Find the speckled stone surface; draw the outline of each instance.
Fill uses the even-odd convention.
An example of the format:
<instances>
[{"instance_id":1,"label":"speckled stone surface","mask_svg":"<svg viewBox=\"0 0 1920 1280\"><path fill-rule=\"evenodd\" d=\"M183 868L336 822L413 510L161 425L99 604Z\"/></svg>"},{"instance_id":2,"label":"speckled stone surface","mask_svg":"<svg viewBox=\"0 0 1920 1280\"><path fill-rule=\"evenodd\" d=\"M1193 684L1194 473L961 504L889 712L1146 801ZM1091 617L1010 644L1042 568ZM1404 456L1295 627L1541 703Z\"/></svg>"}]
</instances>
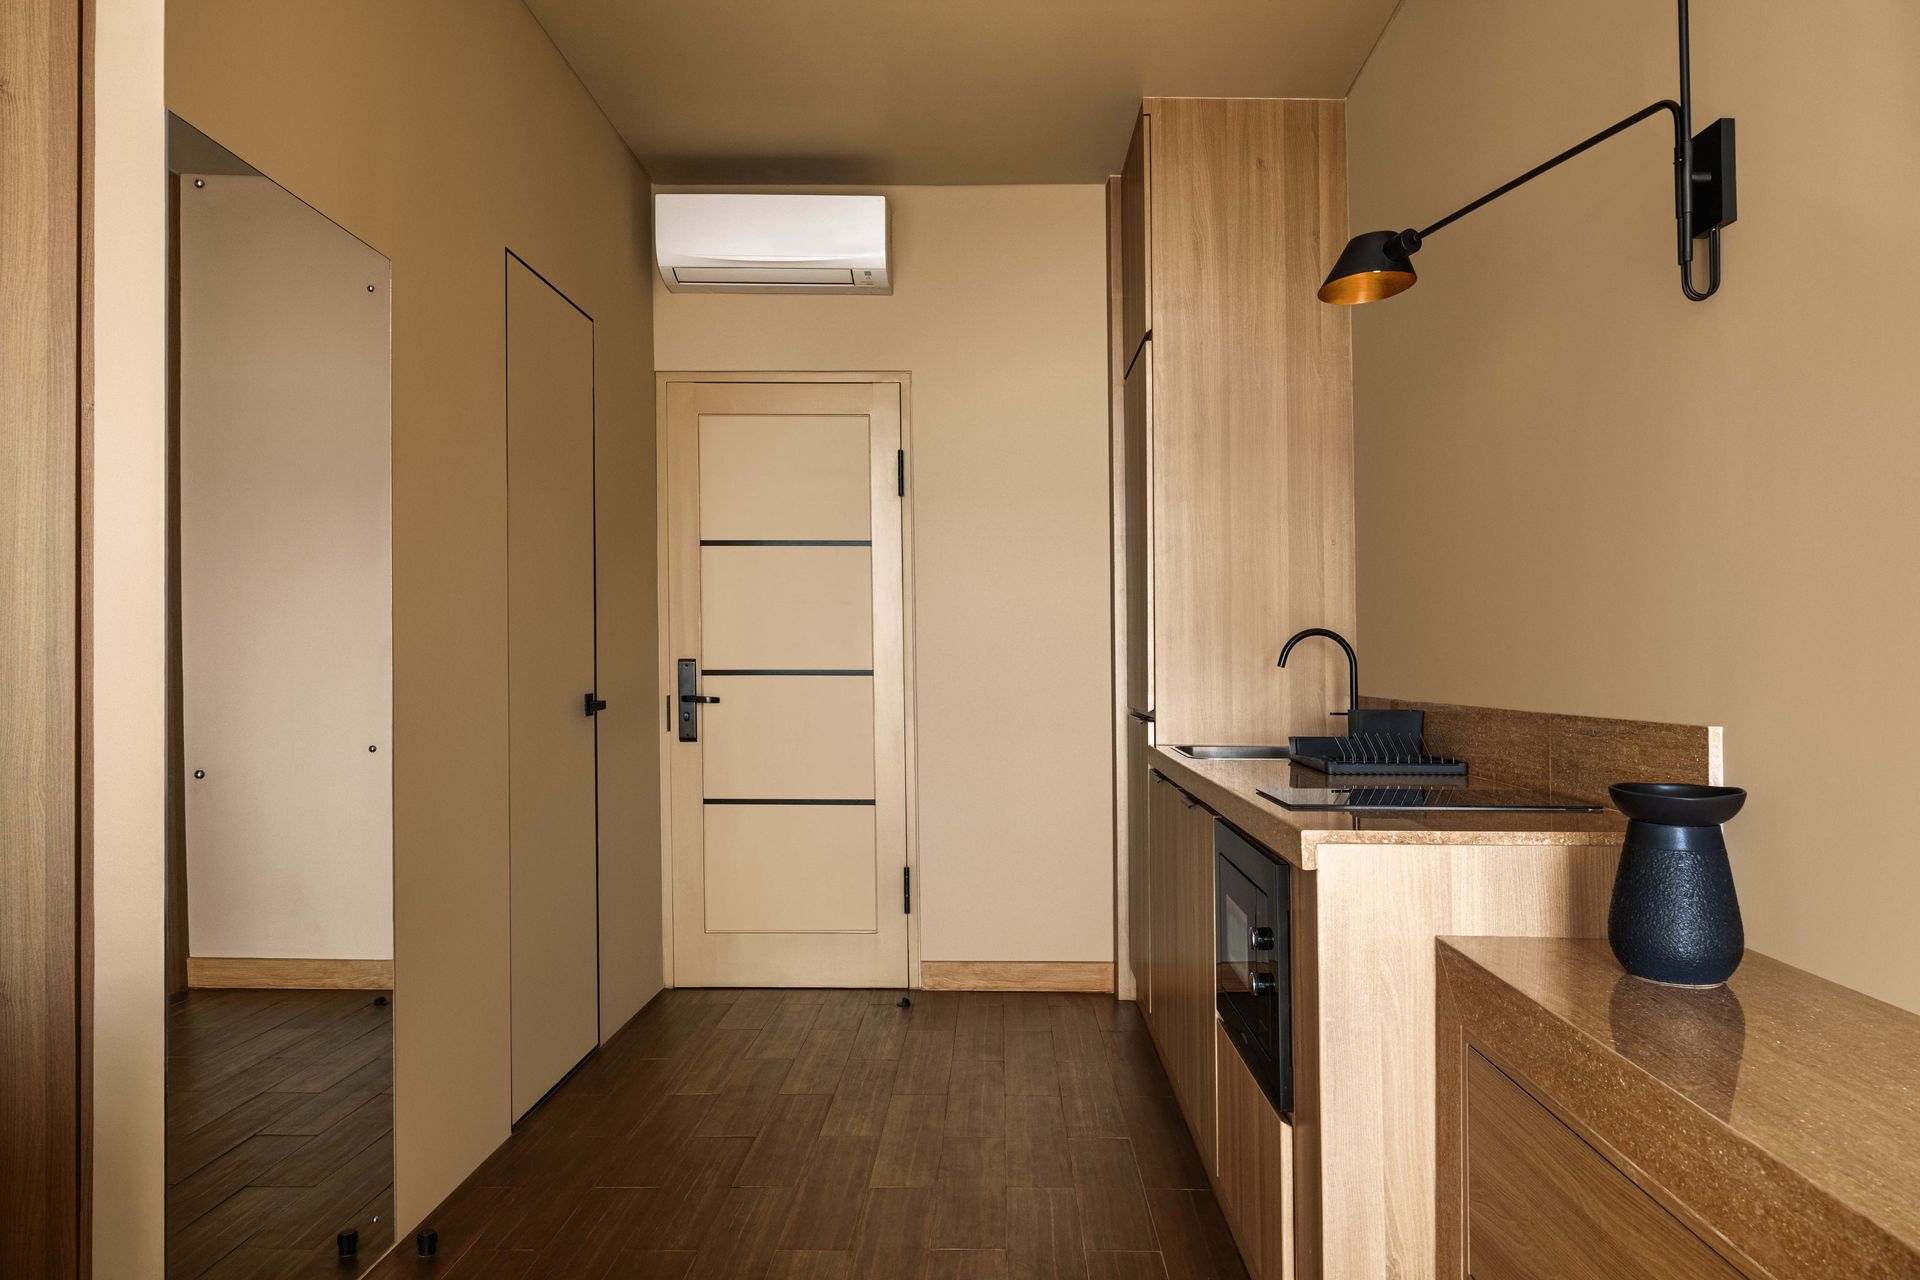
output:
<instances>
[{"instance_id":1,"label":"speckled stone surface","mask_svg":"<svg viewBox=\"0 0 1920 1280\"><path fill-rule=\"evenodd\" d=\"M1326 776L1279 760L1195 760L1165 748L1153 748L1150 761L1154 769L1262 845L1302 869L1312 870L1342 845L1619 844L1626 822L1616 813L1439 813L1398 817L1359 817L1330 812L1290 811L1258 795L1258 789L1324 785Z\"/></svg>"},{"instance_id":2,"label":"speckled stone surface","mask_svg":"<svg viewBox=\"0 0 1920 1280\"><path fill-rule=\"evenodd\" d=\"M1600 940L1448 937L1438 942L1441 1060L1450 1061L1449 1037L1464 1036L1549 1104L1645 1187L1681 1208L1751 1274L1798 1278L1920 1277L1920 1017L1751 951L1725 988L1697 991L1660 987L1627 976ZM1444 1127L1448 1083L1443 1071L1441 1090Z\"/></svg>"}]
</instances>

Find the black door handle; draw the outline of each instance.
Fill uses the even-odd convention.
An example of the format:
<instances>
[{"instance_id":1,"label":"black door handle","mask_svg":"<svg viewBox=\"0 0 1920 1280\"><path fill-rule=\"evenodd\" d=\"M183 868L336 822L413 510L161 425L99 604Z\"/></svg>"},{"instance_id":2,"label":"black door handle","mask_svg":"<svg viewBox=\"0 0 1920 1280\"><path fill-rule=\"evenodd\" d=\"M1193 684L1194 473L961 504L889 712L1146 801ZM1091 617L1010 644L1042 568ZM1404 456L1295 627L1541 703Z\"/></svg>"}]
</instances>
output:
<instances>
[{"instance_id":1,"label":"black door handle","mask_svg":"<svg viewBox=\"0 0 1920 1280\"><path fill-rule=\"evenodd\" d=\"M593 692L589 692L584 695L584 711L586 716L591 717L596 715L596 713L607 708L608 704L606 700L597 698Z\"/></svg>"},{"instance_id":2,"label":"black door handle","mask_svg":"<svg viewBox=\"0 0 1920 1280\"><path fill-rule=\"evenodd\" d=\"M1135 721L1142 723L1153 723L1155 720L1155 713L1150 711L1144 712L1130 709L1128 713Z\"/></svg>"},{"instance_id":3,"label":"black door handle","mask_svg":"<svg viewBox=\"0 0 1920 1280\"><path fill-rule=\"evenodd\" d=\"M705 704L717 704L721 702L721 698L717 696L712 696L695 694L683 695L682 700L686 702Z\"/></svg>"}]
</instances>

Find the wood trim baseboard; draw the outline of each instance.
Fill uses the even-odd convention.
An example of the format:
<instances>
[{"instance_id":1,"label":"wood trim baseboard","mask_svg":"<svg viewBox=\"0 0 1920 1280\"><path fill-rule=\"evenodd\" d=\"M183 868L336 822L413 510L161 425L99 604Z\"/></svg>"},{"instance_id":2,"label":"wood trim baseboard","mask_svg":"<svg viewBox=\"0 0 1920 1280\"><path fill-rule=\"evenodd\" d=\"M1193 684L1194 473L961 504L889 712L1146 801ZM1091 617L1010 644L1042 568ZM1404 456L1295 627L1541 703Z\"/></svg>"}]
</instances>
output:
<instances>
[{"instance_id":1,"label":"wood trim baseboard","mask_svg":"<svg viewBox=\"0 0 1920 1280\"><path fill-rule=\"evenodd\" d=\"M922 989L935 991L946 990L1111 993L1114 989L1114 963L1109 961L1087 962L1017 962L921 961Z\"/></svg>"},{"instance_id":2,"label":"wood trim baseboard","mask_svg":"<svg viewBox=\"0 0 1920 1280\"><path fill-rule=\"evenodd\" d=\"M187 976L189 988L392 990L395 968L391 960L197 957L187 957Z\"/></svg>"}]
</instances>

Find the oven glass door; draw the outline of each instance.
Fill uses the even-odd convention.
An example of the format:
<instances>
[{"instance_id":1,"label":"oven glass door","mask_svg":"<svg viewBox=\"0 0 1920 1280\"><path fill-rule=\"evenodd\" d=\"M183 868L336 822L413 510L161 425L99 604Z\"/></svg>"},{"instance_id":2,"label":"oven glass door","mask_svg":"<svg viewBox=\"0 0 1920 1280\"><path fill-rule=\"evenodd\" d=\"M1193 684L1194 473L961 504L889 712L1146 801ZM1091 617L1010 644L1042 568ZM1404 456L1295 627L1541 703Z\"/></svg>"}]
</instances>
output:
<instances>
[{"instance_id":1,"label":"oven glass door","mask_svg":"<svg viewBox=\"0 0 1920 1280\"><path fill-rule=\"evenodd\" d=\"M1239 1031L1263 1057L1271 1057L1275 977L1271 951L1256 947L1256 931L1271 931L1271 907L1266 889L1248 877L1230 858L1221 855L1216 864L1217 915L1216 921L1218 1003L1231 1035Z\"/></svg>"},{"instance_id":2,"label":"oven glass door","mask_svg":"<svg viewBox=\"0 0 1920 1280\"><path fill-rule=\"evenodd\" d=\"M1255 953L1253 949L1253 930L1264 926L1268 915L1266 895L1231 862L1222 857L1217 868L1218 916L1216 923L1219 961L1218 989L1221 994L1235 997L1254 994Z\"/></svg>"},{"instance_id":3,"label":"oven glass door","mask_svg":"<svg viewBox=\"0 0 1920 1280\"><path fill-rule=\"evenodd\" d=\"M1224 823L1216 823L1216 1003L1223 1027L1258 1082L1282 1114L1292 1113L1288 870Z\"/></svg>"}]
</instances>

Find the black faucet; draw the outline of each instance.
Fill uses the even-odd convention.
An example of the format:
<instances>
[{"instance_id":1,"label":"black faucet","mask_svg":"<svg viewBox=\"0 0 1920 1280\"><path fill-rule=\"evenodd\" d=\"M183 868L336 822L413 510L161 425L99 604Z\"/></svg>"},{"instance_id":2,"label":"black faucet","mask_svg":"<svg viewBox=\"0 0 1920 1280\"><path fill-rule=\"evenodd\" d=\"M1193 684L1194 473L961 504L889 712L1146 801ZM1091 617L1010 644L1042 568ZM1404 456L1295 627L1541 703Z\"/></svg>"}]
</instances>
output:
<instances>
[{"instance_id":1,"label":"black faucet","mask_svg":"<svg viewBox=\"0 0 1920 1280\"><path fill-rule=\"evenodd\" d=\"M1350 682L1350 703L1348 711L1330 714L1349 716L1350 730L1358 710L1358 690L1357 657L1351 644L1343 637L1330 629L1315 627L1300 631L1287 640L1279 655L1277 666L1284 669L1290 652L1302 640L1311 637L1323 637L1337 643L1345 652L1348 661Z\"/></svg>"}]
</instances>

